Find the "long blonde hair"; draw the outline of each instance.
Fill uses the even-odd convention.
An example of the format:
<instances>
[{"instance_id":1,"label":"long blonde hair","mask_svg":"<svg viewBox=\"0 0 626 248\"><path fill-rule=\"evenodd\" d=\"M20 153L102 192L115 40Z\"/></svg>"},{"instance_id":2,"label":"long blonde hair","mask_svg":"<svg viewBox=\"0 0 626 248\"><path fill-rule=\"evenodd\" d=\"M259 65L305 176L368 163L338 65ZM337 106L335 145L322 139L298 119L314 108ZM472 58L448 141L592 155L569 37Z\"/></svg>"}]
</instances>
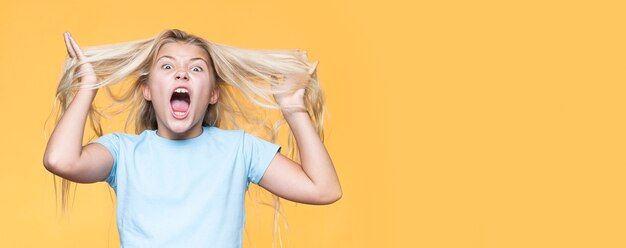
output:
<instances>
[{"instance_id":1,"label":"long blonde hair","mask_svg":"<svg viewBox=\"0 0 626 248\"><path fill-rule=\"evenodd\" d=\"M299 50L261 50L243 49L215 43L176 29L164 31L150 39L87 48L83 51L87 59L79 61L70 57L65 61L63 73L57 89L55 105L56 125L80 88L103 88L113 103L105 108L99 108L92 104L88 112L89 126L98 137L103 135L101 119L128 112L124 129L134 122L135 133L157 129L156 115L150 102L144 99L141 92L141 85L149 76L150 68L163 44L179 42L195 45L202 48L209 54L213 71L214 81L220 93L217 103L208 106L202 126L214 126L220 128L254 130L253 133L272 142L276 142L280 128L285 122L281 115L273 120L264 116L259 116L259 108L270 110L281 110L273 99L272 94L290 93L305 87L305 105L303 110L308 112L320 138L324 139L324 117L325 107L324 98L316 73L312 74L308 82L286 84L283 76L307 73L312 65ZM78 82L82 75L77 70L78 66L89 62L93 67L98 80L96 84L85 85ZM272 194L274 213L274 241L278 232L278 240L282 243L277 217L282 216L279 197ZM286 155L295 161L299 161L299 155L293 134L288 129L287 138ZM62 213L65 213L68 205L71 181L62 178L61 191ZM122 82L133 83L120 94L114 94L110 87Z\"/></svg>"}]
</instances>

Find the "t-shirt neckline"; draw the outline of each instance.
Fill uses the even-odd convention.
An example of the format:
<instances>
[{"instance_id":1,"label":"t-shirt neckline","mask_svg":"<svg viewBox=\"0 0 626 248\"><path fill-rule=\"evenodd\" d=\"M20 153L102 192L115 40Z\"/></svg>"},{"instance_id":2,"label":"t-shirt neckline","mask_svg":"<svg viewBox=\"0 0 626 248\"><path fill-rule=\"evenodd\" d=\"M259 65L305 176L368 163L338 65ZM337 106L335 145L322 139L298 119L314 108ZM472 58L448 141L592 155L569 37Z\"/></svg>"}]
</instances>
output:
<instances>
[{"instance_id":1,"label":"t-shirt neckline","mask_svg":"<svg viewBox=\"0 0 626 248\"><path fill-rule=\"evenodd\" d=\"M203 126L202 129L202 133L199 135L195 137L189 139L179 140L168 139L160 136L156 133L158 131L156 130L150 130L150 135L154 141L164 144L169 145L178 146L183 145L194 144L201 141L204 137L208 135L209 129L212 127L208 126Z\"/></svg>"}]
</instances>

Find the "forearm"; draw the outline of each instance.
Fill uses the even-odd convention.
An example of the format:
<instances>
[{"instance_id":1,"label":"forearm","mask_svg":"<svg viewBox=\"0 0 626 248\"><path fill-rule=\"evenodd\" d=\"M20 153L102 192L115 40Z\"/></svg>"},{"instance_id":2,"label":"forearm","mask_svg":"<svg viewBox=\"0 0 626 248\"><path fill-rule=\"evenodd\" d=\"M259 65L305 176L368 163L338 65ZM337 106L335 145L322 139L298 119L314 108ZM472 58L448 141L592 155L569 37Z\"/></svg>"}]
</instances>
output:
<instances>
[{"instance_id":1,"label":"forearm","mask_svg":"<svg viewBox=\"0 0 626 248\"><path fill-rule=\"evenodd\" d=\"M44 165L48 168L66 166L73 161L77 161L80 157L82 149L82 143L84 130L89 109L96 94L97 90L81 89L74 98L60 119L52 133L48 142L44 156Z\"/></svg>"},{"instance_id":2,"label":"forearm","mask_svg":"<svg viewBox=\"0 0 626 248\"><path fill-rule=\"evenodd\" d=\"M330 195L334 197L340 197L342 192L338 177L331 159L323 143L320 139L306 112L291 112L283 111L283 114L296 140L300 155L302 168L320 193L324 195Z\"/></svg>"}]
</instances>

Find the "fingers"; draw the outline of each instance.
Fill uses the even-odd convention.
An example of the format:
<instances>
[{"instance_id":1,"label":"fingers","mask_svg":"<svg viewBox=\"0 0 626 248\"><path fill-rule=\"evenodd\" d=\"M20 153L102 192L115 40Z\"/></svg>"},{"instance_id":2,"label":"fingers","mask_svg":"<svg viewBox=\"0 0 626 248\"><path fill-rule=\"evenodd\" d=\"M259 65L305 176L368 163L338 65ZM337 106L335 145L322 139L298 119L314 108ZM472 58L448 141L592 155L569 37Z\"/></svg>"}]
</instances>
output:
<instances>
[{"instance_id":1,"label":"fingers","mask_svg":"<svg viewBox=\"0 0 626 248\"><path fill-rule=\"evenodd\" d=\"M309 71L308 72L309 75L313 75L317 68L317 66L319 62L317 59L312 65Z\"/></svg>"},{"instance_id":2,"label":"fingers","mask_svg":"<svg viewBox=\"0 0 626 248\"><path fill-rule=\"evenodd\" d=\"M79 59L81 60L85 58L85 57L82 52L82 51L78 45L77 44L73 37L68 32L68 35L70 39L71 44L78 58Z\"/></svg>"},{"instance_id":3,"label":"fingers","mask_svg":"<svg viewBox=\"0 0 626 248\"><path fill-rule=\"evenodd\" d=\"M313 76L317 69L319 62L320 61L316 60L310 66L307 72L307 75L287 75L290 77L299 77L297 78L311 77ZM269 76L275 80L282 81L287 76L280 74L274 74ZM297 49L294 51L301 56L304 60L308 61L307 55L306 51L301 51Z\"/></svg>"},{"instance_id":4,"label":"fingers","mask_svg":"<svg viewBox=\"0 0 626 248\"><path fill-rule=\"evenodd\" d=\"M93 83L97 83L97 76L91 64L85 63L80 62L78 68L76 68L80 76L80 82L86 84ZM66 45L68 53L71 58L75 58L81 61L85 61L86 57L83 55L82 51L73 38L69 32L65 32L64 35Z\"/></svg>"},{"instance_id":5,"label":"fingers","mask_svg":"<svg viewBox=\"0 0 626 248\"><path fill-rule=\"evenodd\" d=\"M70 54L70 56L78 58L80 60L84 59L85 57L80 48L74 39L69 32L66 32L65 36L66 38L66 46L68 46L68 51Z\"/></svg>"},{"instance_id":6,"label":"fingers","mask_svg":"<svg viewBox=\"0 0 626 248\"><path fill-rule=\"evenodd\" d=\"M307 51L305 50L299 51L301 50L297 49L294 51L301 56L301 58L305 60L306 61L308 61ZM317 66L319 62L317 59L311 66L308 72L309 75L313 75L315 72L317 68Z\"/></svg>"},{"instance_id":7,"label":"fingers","mask_svg":"<svg viewBox=\"0 0 626 248\"><path fill-rule=\"evenodd\" d=\"M72 47L70 39L69 34L68 32L64 32L64 40L66 44L66 48L68 53L71 58L75 58L76 57L76 53L74 51L73 47Z\"/></svg>"}]
</instances>

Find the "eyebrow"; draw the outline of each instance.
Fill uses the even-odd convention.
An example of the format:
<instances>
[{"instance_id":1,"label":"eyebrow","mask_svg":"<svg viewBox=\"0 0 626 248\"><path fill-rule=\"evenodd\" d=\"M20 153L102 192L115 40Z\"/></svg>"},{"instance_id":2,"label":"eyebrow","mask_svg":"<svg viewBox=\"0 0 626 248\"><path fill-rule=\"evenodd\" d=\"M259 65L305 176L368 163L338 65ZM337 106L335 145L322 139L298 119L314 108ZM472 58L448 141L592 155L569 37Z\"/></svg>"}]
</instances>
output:
<instances>
[{"instance_id":1,"label":"eyebrow","mask_svg":"<svg viewBox=\"0 0 626 248\"><path fill-rule=\"evenodd\" d=\"M200 57L196 57L191 59L190 60L190 61L199 60L201 60L205 62L208 67L209 63L204 59ZM157 59L157 61L161 60L163 58L168 58L173 60L177 60L173 57L168 55L164 55Z\"/></svg>"}]
</instances>

